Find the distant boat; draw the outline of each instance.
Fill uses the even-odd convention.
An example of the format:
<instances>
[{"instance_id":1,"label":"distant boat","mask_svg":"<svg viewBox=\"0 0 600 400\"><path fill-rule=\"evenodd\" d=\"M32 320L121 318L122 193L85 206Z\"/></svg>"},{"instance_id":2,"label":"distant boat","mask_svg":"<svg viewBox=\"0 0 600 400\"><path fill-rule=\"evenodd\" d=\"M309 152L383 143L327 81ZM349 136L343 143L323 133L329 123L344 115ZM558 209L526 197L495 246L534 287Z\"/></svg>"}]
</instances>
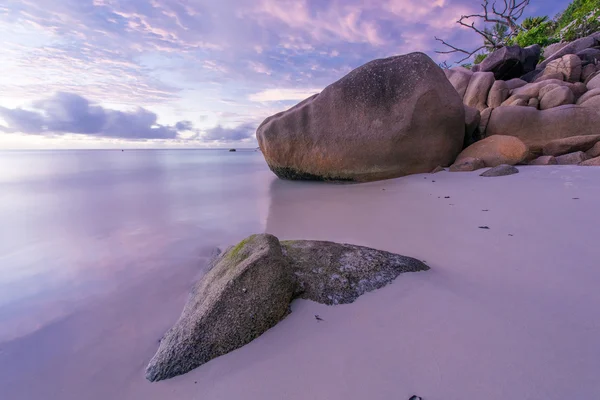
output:
<instances>
[{"instance_id":1,"label":"distant boat","mask_svg":"<svg viewBox=\"0 0 600 400\"><path fill-rule=\"evenodd\" d=\"M229 148L229 152L234 152L238 151L234 148L230 149Z\"/></svg>"}]
</instances>

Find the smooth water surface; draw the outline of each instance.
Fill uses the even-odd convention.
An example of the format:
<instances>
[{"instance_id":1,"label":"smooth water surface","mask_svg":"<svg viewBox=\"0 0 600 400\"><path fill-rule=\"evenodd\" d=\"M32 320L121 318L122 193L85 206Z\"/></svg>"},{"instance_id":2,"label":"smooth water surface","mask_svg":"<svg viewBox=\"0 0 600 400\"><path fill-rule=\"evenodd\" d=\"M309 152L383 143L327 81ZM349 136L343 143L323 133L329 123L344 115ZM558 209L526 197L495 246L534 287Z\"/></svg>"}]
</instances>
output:
<instances>
[{"instance_id":1,"label":"smooth water surface","mask_svg":"<svg viewBox=\"0 0 600 400\"><path fill-rule=\"evenodd\" d=\"M263 231L268 207L268 187L273 178L260 152L250 151L231 152L220 150L79 150L75 151L0 151L0 342L30 333L58 318L67 315L97 295L104 295L125 285L134 283L150 271L173 267L183 263L195 263L213 247L226 245L251 233Z\"/></svg>"}]
</instances>

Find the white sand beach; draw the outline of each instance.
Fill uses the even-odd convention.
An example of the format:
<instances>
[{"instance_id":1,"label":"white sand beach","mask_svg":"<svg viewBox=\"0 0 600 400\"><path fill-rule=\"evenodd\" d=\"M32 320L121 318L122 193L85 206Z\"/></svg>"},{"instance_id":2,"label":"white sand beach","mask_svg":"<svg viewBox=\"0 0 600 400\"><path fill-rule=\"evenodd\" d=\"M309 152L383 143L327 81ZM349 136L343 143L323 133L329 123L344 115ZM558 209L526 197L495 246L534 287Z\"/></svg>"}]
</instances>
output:
<instances>
[{"instance_id":1,"label":"white sand beach","mask_svg":"<svg viewBox=\"0 0 600 400\"><path fill-rule=\"evenodd\" d=\"M30 334L0 344L0 398L12 400L179 399L330 399L407 399L415 393L427 400L600 399L600 278L598 238L600 234L600 169L590 167L521 167L518 175L481 179L480 172L424 174L360 185L329 185L271 180L266 231L284 239L320 239L364 245L426 260L431 271L403 274L392 284L363 296L353 304L331 307L302 300L294 301L292 314L249 345L214 360L185 375L153 384L144 379L144 368L156 350L160 336L176 321L194 279L200 277L207 253L192 263L182 263L148 273L144 278L118 286L110 296L99 297L85 307Z\"/></svg>"}]
</instances>

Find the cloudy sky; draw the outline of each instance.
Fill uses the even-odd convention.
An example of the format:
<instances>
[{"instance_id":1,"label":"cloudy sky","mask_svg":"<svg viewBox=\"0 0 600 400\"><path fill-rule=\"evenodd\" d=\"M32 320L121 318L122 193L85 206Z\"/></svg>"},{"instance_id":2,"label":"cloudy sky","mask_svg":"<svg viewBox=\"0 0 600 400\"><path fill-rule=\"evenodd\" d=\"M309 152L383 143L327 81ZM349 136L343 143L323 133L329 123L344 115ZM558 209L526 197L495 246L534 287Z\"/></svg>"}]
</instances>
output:
<instances>
[{"instance_id":1,"label":"cloudy sky","mask_svg":"<svg viewBox=\"0 0 600 400\"><path fill-rule=\"evenodd\" d=\"M433 52L439 48L433 38L437 35L464 45L479 43L479 39L454 24L457 18L478 9L478 0L3 0L0 7L0 148L213 147L234 146L255 147L255 129L265 117L287 108L343 76L352 69L372 59L422 50L439 62L445 60ZM569 0L532 0L527 14L552 16L568 4Z\"/></svg>"}]
</instances>

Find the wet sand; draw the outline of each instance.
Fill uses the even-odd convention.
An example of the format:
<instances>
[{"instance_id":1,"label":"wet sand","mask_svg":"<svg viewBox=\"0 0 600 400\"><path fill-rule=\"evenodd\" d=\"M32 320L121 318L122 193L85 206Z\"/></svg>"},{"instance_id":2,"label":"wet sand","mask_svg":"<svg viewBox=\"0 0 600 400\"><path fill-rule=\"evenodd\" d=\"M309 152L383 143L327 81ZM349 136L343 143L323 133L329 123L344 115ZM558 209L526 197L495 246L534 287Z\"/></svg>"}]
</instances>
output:
<instances>
[{"instance_id":1,"label":"wet sand","mask_svg":"<svg viewBox=\"0 0 600 400\"><path fill-rule=\"evenodd\" d=\"M202 274L206 253L168 268L158 269L133 282L122 283L110 294L26 336L0 344L0 387L6 399L296 399L407 399L415 393L428 400L600 398L600 297L599 238L600 169L581 167L544 167L521 167L518 175L483 179L476 173L448 173L417 175L394 180L357 185L328 185L270 180L266 231L284 239L322 239L363 245L424 259L432 269L427 272L401 275L393 284L363 296L351 305L330 307L303 300L293 302L293 314L253 342L185 375L153 384L144 380L144 367L155 351L162 333L177 319L193 281ZM313 317L316 313L324 319L321 323Z\"/></svg>"}]
</instances>

